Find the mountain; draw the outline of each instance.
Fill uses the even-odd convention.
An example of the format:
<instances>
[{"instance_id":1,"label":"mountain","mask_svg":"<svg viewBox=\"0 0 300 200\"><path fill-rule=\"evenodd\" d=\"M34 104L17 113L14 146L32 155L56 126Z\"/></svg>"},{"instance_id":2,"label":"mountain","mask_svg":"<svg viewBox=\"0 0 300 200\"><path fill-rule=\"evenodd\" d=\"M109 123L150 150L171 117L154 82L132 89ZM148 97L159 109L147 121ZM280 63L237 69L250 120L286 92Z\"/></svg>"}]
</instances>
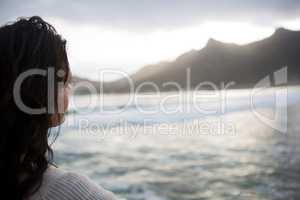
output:
<instances>
[{"instance_id":1,"label":"mountain","mask_svg":"<svg viewBox=\"0 0 300 200\"><path fill-rule=\"evenodd\" d=\"M220 89L222 82L226 84L233 82L235 83L228 88L237 88L254 87L260 80L276 71L281 69L286 66L288 67L288 84L298 84L300 81L300 31L293 31L282 28L279 28L268 38L255 42L244 45L240 45L229 43L225 43L212 39L208 41L205 47L200 50L193 50L183 54L171 62L163 62L158 64L146 66L131 76L135 89L140 86L140 91L145 92L153 91L154 87L145 82L154 83L161 90L165 91L174 90L178 90L178 86L182 89L193 89L203 83L208 81L214 84ZM104 83L103 92L129 92L129 84L128 79L124 78L111 82ZM177 86L173 85L164 85L168 82L175 82ZM190 72L190 75L186 75ZM273 82L272 76L270 76ZM205 89L205 87L200 88Z\"/></svg>"}]
</instances>

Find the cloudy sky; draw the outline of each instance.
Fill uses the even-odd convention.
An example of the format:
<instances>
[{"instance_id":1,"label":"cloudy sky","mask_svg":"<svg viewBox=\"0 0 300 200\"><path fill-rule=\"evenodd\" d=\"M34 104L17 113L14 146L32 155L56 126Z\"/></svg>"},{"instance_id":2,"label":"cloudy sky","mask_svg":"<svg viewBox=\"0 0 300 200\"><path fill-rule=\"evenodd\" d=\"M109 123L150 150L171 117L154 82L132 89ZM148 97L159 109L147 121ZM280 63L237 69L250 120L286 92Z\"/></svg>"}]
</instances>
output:
<instances>
[{"instance_id":1,"label":"cloudy sky","mask_svg":"<svg viewBox=\"0 0 300 200\"><path fill-rule=\"evenodd\" d=\"M211 0L207 1L197 0L85 0L29 0L25 1L9 0L0 0L0 23L4 24L21 16L39 15L54 25L57 29L68 41L68 49L70 60L74 74L98 80L99 69L117 69L127 72L134 72L144 65L166 60L172 60L182 53L194 49L201 49L211 37L221 41L243 44L264 38L272 34L275 28L283 26L290 29L300 30L300 0L294 0Z\"/></svg>"}]
</instances>

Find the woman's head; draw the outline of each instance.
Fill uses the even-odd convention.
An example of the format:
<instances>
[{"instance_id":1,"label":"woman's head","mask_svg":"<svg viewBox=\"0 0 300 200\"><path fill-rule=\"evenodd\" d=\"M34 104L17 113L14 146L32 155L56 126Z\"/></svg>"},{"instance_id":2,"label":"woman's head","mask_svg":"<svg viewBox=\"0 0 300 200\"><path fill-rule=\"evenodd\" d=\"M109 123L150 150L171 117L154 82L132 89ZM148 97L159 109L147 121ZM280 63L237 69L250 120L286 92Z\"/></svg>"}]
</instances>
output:
<instances>
[{"instance_id":1,"label":"woman's head","mask_svg":"<svg viewBox=\"0 0 300 200\"><path fill-rule=\"evenodd\" d=\"M35 17L28 18L21 18L15 22L0 27L0 120L1 124L0 131L0 171L1 175L0 186L4 191L11 191L10 196L13 195L12 199L20 199L24 198L39 187L43 174L48 166L52 161L52 152L48 143L49 129L60 124L63 120L63 114L66 109L68 100L67 87L70 77L69 64L66 51L66 42L56 31L52 26L39 17Z\"/></svg>"}]
</instances>

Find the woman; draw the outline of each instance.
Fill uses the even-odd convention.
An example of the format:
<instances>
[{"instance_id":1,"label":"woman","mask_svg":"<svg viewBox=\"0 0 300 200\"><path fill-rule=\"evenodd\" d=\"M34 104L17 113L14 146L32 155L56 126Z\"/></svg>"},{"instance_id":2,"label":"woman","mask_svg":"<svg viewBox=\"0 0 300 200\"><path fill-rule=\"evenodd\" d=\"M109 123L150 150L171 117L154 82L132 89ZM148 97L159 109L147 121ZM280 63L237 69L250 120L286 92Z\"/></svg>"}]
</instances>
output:
<instances>
[{"instance_id":1,"label":"woman","mask_svg":"<svg viewBox=\"0 0 300 200\"><path fill-rule=\"evenodd\" d=\"M113 195L85 177L71 172L67 172L53 166L52 151L48 139L51 127L60 125L63 121L68 102L68 86L70 79L70 72L66 49L66 42L56 31L52 26L37 16L29 18L22 18L13 23L0 27L0 118L1 122L0 137L0 166L1 198L13 200L74 200L78 199L83 200L100 200L114 199Z\"/></svg>"}]
</instances>

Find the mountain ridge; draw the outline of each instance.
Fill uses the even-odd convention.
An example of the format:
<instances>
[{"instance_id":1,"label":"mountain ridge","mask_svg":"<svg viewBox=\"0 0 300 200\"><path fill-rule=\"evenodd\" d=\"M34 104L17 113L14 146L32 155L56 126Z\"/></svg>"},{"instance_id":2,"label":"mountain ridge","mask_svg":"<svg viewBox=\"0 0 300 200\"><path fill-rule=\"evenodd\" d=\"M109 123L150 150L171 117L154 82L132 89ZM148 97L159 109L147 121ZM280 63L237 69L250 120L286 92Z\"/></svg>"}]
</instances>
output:
<instances>
[{"instance_id":1,"label":"mountain ridge","mask_svg":"<svg viewBox=\"0 0 300 200\"><path fill-rule=\"evenodd\" d=\"M134 84L135 88L146 82L151 82L157 85L160 90L165 91L173 90L178 88L164 88L163 84L171 81L179 84L182 90L193 89L201 83L208 81L218 86L223 82L226 83L233 82L236 84L231 88L243 88L252 87L263 78L269 75L285 66L288 66L288 84L298 84L300 79L300 56L298 56L300 49L300 31L289 30L281 27L276 29L272 35L264 39L243 45L231 43L225 43L212 38L208 40L207 44L201 50L192 50L182 54L174 60L170 62L163 62L156 64L146 66L130 76ZM103 83L103 92L108 93L120 93L129 91L129 84L127 79L123 78L115 81ZM186 73L190 68L190 84L191 88L188 88ZM152 86L146 86L141 89L142 92L148 92L154 89Z\"/></svg>"}]
</instances>

